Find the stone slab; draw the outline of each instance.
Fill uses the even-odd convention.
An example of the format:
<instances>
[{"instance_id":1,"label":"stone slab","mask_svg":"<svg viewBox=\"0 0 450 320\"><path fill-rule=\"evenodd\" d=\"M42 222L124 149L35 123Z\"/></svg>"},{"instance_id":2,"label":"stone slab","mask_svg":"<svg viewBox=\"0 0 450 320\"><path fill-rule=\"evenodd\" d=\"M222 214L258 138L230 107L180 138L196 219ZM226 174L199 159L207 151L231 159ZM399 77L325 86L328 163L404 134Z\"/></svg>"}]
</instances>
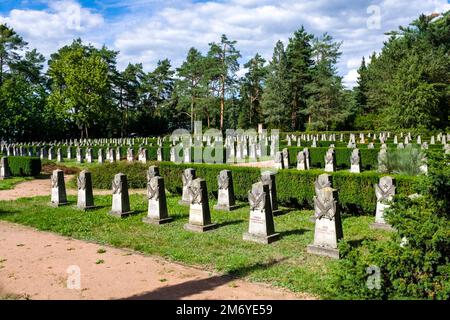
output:
<instances>
[{"instance_id":1,"label":"stone slab","mask_svg":"<svg viewBox=\"0 0 450 320\"><path fill-rule=\"evenodd\" d=\"M247 232L243 234L243 240L256 242L258 243L265 244L269 244L278 240L279 240L280 236L280 234L278 233L273 234L269 236L261 236L253 234Z\"/></svg>"},{"instance_id":2,"label":"stone slab","mask_svg":"<svg viewBox=\"0 0 450 320\"><path fill-rule=\"evenodd\" d=\"M217 228L217 224L216 223L200 226L202 225L196 225L188 223L184 225L184 229L187 231L198 232L200 233L209 231L214 229Z\"/></svg>"},{"instance_id":3,"label":"stone slab","mask_svg":"<svg viewBox=\"0 0 450 320\"><path fill-rule=\"evenodd\" d=\"M307 252L313 254L322 256L331 257L329 258L339 259L339 250L337 249L329 248L320 246L316 246L316 245L311 244L307 246Z\"/></svg>"},{"instance_id":4,"label":"stone slab","mask_svg":"<svg viewBox=\"0 0 450 320\"><path fill-rule=\"evenodd\" d=\"M144 217L142 220L142 222L155 225L160 225L168 223L174 220L170 216L169 218L159 219L153 219L148 217Z\"/></svg>"}]
</instances>

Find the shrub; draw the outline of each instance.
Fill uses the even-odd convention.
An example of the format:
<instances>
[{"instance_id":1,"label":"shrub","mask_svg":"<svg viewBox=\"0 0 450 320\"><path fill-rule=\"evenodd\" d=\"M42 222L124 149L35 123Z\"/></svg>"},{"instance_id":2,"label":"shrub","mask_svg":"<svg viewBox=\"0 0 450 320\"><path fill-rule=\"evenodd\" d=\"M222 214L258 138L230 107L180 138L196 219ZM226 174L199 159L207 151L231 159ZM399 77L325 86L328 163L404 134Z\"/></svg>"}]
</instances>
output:
<instances>
[{"instance_id":1,"label":"shrub","mask_svg":"<svg viewBox=\"0 0 450 320\"><path fill-rule=\"evenodd\" d=\"M11 156L13 157L8 157L8 161L10 169L12 176L38 176L41 171L41 159L34 157L29 157Z\"/></svg>"},{"instance_id":2,"label":"shrub","mask_svg":"<svg viewBox=\"0 0 450 320\"><path fill-rule=\"evenodd\" d=\"M431 165L429 176L420 178L421 196L417 198L412 198L402 195L396 197L390 209L386 211L386 219L398 231L392 235L390 240L385 242L364 242L362 246L355 248L344 242L340 245L344 258L333 268L329 290L330 296L339 298L362 299L402 299L406 298L423 299L443 299L448 300L450 296L450 212L449 208L450 180L450 168L446 165L448 159L439 166ZM380 284L379 289L370 289L367 285L368 275L366 271L369 266L377 266L380 271Z\"/></svg>"},{"instance_id":3,"label":"shrub","mask_svg":"<svg viewBox=\"0 0 450 320\"><path fill-rule=\"evenodd\" d=\"M166 189L173 193L181 193L182 185L181 177L183 170L190 167L196 169L196 175L206 180L208 189L211 196L217 196L217 176L221 170L227 169L232 170L235 194L238 200L247 201L247 193L251 188L252 184L260 180L261 169L252 167L241 167L225 165L191 164L177 164L168 162L154 163L159 166L161 174L164 178ZM378 182L381 175L375 172L364 172L360 174L353 174L341 171L333 173L333 186L339 191L339 202L343 210L355 214L365 213L370 214L375 213L376 201L374 190L374 184ZM314 180L324 171L318 170L299 171L294 169L278 171L276 178L278 198L281 205L302 208L313 208ZM146 184L146 171L149 164L118 162L116 163L99 165L91 169L94 188L109 189L114 175L120 172L127 174L131 188L144 188ZM415 178L396 176L398 189L407 192L413 192Z\"/></svg>"},{"instance_id":4,"label":"shrub","mask_svg":"<svg viewBox=\"0 0 450 320\"><path fill-rule=\"evenodd\" d=\"M420 168L424 161L425 153L416 147L408 146L403 149L399 149L391 150L386 153L386 157L381 162L386 168L388 172L398 174L417 175L421 173Z\"/></svg>"}]
</instances>

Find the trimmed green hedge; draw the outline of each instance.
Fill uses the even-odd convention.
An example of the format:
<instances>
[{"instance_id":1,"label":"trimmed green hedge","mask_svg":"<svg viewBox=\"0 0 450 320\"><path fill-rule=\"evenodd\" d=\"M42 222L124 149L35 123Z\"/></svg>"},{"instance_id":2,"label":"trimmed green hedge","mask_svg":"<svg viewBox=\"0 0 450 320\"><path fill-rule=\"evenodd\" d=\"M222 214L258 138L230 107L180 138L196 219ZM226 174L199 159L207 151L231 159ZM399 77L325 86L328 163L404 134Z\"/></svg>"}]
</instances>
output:
<instances>
[{"instance_id":1,"label":"trimmed green hedge","mask_svg":"<svg viewBox=\"0 0 450 320\"><path fill-rule=\"evenodd\" d=\"M28 157L12 156L8 157L8 161L10 170L12 176L35 176L39 175L41 171L41 167L42 167L40 158L34 157Z\"/></svg>"},{"instance_id":2,"label":"trimmed green hedge","mask_svg":"<svg viewBox=\"0 0 450 320\"><path fill-rule=\"evenodd\" d=\"M189 168L196 168L196 175L206 180L210 196L217 197L217 176L221 170L226 169L232 170L235 194L238 200L247 201L247 194L253 184L259 180L261 173L261 168L245 167L240 167L225 165L183 164L176 164L168 162L154 163L160 167L160 173L164 177L166 189L171 192L181 194L182 184L181 176L184 169ZM343 171L332 173L333 181L333 187L337 189L339 194L339 203L343 211L352 214L374 214L376 206L376 198L374 190L374 186L382 175L375 172L366 172L355 174ZM316 177L324 172L320 170L299 171L294 169L279 170L276 177L278 198L281 205L292 207L309 209L313 208L314 184ZM130 188L146 188L146 171L149 164L119 162L97 166L91 169L94 188L110 189L113 176L120 172L127 174ZM415 192L415 177L397 176L397 193L411 194Z\"/></svg>"}]
</instances>

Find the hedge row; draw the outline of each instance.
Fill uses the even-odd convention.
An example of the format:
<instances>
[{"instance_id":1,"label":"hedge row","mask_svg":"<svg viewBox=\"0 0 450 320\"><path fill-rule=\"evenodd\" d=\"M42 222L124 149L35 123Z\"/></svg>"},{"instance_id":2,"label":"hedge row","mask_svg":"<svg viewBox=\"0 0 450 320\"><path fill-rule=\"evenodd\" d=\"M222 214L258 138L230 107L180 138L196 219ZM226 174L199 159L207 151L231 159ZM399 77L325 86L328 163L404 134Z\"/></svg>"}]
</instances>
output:
<instances>
[{"instance_id":1,"label":"hedge row","mask_svg":"<svg viewBox=\"0 0 450 320\"><path fill-rule=\"evenodd\" d=\"M7 157L10 170L12 176L36 176L40 174L41 170L41 162L40 158L33 157L29 157L11 156L12 157Z\"/></svg>"},{"instance_id":2,"label":"hedge row","mask_svg":"<svg viewBox=\"0 0 450 320\"><path fill-rule=\"evenodd\" d=\"M173 193L181 194L182 186L181 174L185 168L196 168L196 175L206 180L209 192L211 196L217 197L217 176L221 170L226 169L232 170L235 193L238 200L247 201L247 194L253 184L259 180L261 173L261 168L245 167L240 167L225 165L183 164L176 164L168 162L154 163L159 166L161 174L164 178L167 190ZM353 174L346 172L332 172L333 182L333 187L337 189L339 194L339 202L343 211L352 214L374 214L376 206L376 198L373 185L378 182L381 175L375 172L365 172L358 174ZM278 171L276 178L278 199L281 205L292 207L309 209L313 208L314 182L317 176L324 172L320 170L300 171L293 169ZM112 164L105 164L91 169L94 188L111 189L111 182L115 174L121 172L127 174L130 188L144 188L146 184L146 170L150 164L116 162ZM398 193L410 194L414 193L416 179L414 177L396 176Z\"/></svg>"}]
</instances>

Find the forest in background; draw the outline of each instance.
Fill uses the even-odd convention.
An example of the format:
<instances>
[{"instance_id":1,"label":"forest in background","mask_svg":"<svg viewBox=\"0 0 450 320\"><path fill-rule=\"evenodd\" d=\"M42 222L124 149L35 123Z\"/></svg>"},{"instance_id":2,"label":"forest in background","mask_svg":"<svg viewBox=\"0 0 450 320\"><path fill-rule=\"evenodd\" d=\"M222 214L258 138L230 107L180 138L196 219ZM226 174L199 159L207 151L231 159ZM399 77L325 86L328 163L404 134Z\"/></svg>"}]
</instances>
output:
<instances>
[{"instance_id":1,"label":"forest in background","mask_svg":"<svg viewBox=\"0 0 450 320\"><path fill-rule=\"evenodd\" d=\"M48 61L35 49L29 49L25 40L7 25L0 25L0 140L48 140L68 138L123 137L133 134L144 136L164 134L178 128L191 129L193 121L202 121L204 128L256 128L258 123L263 123L266 128L276 128L287 131L330 130L347 130L448 129L450 102L450 11L442 14L421 15L408 26L391 31L380 52L362 59L357 84L352 90L345 89L336 67L340 54L341 43L336 41L327 32L317 38L302 27L295 31L286 43L279 41L275 44L272 57L268 62L258 53L243 65L239 65L240 54L237 42L224 35L216 42L210 43L207 53L191 47L182 65L175 69L168 59L161 59L154 70L146 71L141 64L129 64L123 72L117 69L118 52L105 47L97 48L78 39L52 54ZM242 67L247 71L241 78L236 75Z\"/></svg>"}]
</instances>

